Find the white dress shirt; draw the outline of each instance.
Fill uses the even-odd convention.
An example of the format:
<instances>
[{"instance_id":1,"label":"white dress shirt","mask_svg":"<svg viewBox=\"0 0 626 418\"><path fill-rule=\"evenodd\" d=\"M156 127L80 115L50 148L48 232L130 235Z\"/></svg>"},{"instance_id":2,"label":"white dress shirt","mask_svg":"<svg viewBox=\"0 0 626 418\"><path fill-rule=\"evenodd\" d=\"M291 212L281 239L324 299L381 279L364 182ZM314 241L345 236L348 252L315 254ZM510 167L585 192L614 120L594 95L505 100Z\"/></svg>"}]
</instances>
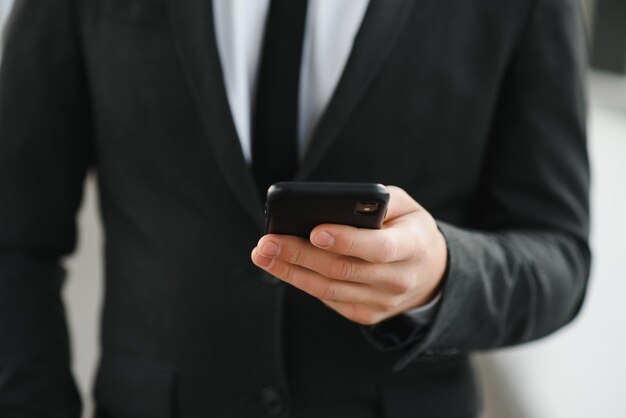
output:
<instances>
[{"instance_id":1,"label":"white dress shirt","mask_svg":"<svg viewBox=\"0 0 626 418\"><path fill-rule=\"evenodd\" d=\"M303 155L312 132L331 98L347 60L352 47L353 42L370 0L309 0L305 28L301 68L298 122L299 156ZM213 7L217 41L229 103L246 162L251 162L251 121L254 104L257 71L259 63L266 18L269 7L269 0L213 0Z\"/></svg>"},{"instance_id":2,"label":"white dress shirt","mask_svg":"<svg viewBox=\"0 0 626 418\"><path fill-rule=\"evenodd\" d=\"M300 87L298 117L298 152L301 159L317 123L330 100L340 78L351 51L353 42L365 14L369 0L309 0L305 28L300 76ZM246 162L251 163L251 134L257 71L259 64L266 18L269 10L269 0L212 0L217 42L229 105ZM440 294L433 301L406 313L419 328L428 324L432 319Z\"/></svg>"}]
</instances>

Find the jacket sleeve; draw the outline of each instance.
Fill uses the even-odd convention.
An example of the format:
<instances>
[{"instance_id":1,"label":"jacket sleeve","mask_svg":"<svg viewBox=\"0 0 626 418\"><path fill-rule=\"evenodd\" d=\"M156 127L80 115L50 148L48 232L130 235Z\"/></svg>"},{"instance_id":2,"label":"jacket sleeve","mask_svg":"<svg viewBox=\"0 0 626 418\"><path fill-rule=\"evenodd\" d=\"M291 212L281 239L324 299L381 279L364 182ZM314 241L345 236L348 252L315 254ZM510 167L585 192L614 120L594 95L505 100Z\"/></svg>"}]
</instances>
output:
<instances>
[{"instance_id":1,"label":"jacket sleeve","mask_svg":"<svg viewBox=\"0 0 626 418\"><path fill-rule=\"evenodd\" d=\"M586 115L585 93L586 41L579 1L573 0L538 0L511 59L504 79L491 133L489 150L475 207L475 225L470 230L439 221L439 226L448 242L449 264L438 312L426 336L400 359L395 368L402 368L419 356L445 356L518 344L542 337L558 329L573 319L581 307L590 268L590 251L588 246L589 210L589 170L586 143Z\"/></svg>"},{"instance_id":2,"label":"jacket sleeve","mask_svg":"<svg viewBox=\"0 0 626 418\"><path fill-rule=\"evenodd\" d=\"M13 418L32 417L80 417L80 401L70 370L68 334L60 292L65 274L59 259L73 251L75 244L75 216L80 203L84 178L90 159L88 102L73 7L68 0L17 0L11 17L0 72L0 416Z\"/></svg>"}]
</instances>

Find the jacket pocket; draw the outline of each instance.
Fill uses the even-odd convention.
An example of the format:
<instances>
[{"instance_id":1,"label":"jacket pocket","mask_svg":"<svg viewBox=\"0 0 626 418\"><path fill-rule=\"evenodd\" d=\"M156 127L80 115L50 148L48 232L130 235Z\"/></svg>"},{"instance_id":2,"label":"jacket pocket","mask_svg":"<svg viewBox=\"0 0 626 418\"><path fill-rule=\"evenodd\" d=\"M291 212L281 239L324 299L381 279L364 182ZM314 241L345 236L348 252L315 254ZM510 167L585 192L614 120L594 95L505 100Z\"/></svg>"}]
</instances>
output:
<instances>
[{"instance_id":1,"label":"jacket pocket","mask_svg":"<svg viewBox=\"0 0 626 418\"><path fill-rule=\"evenodd\" d=\"M165 365L154 362L105 353L100 363L95 386L94 393L98 411L98 416L113 417L152 418L172 418L173 374L172 369Z\"/></svg>"},{"instance_id":2,"label":"jacket pocket","mask_svg":"<svg viewBox=\"0 0 626 418\"><path fill-rule=\"evenodd\" d=\"M168 2L164 0L100 0L99 12L101 20L108 21L126 23L133 23L157 26L167 26L169 23L169 11Z\"/></svg>"},{"instance_id":3,"label":"jacket pocket","mask_svg":"<svg viewBox=\"0 0 626 418\"><path fill-rule=\"evenodd\" d=\"M421 364L414 363L382 383L382 417L387 418L415 418L419 417L438 418L477 418L480 413L480 397L472 369L466 357L461 357Z\"/></svg>"}]
</instances>

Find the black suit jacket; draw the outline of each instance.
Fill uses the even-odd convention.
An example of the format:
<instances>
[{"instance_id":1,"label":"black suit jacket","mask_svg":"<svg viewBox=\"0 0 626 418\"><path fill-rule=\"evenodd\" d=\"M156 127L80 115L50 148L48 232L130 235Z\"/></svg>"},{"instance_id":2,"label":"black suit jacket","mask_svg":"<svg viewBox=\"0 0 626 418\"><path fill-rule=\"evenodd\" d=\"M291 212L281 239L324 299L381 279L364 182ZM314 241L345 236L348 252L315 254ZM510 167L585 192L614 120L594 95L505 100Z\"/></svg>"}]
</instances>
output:
<instances>
[{"instance_id":1,"label":"black suit jacket","mask_svg":"<svg viewBox=\"0 0 626 418\"><path fill-rule=\"evenodd\" d=\"M401 186L434 215L449 244L449 264L440 307L427 336L398 350L382 350L365 331L307 296L263 275L248 258L262 231L263 212L251 174L244 161L227 102L213 30L210 0L18 0L12 19L0 76L0 414L4 417L77 417L81 406L69 371L68 338L59 291L65 275L60 260L75 247L75 217L86 171L96 171L105 239L106 288L102 320L102 357L94 393L100 418L263 417L471 417L480 405L467 353L526 342L549 334L575 317L583 299L590 261L587 243L589 174L585 140L584 55L581 14L576 0L372 0L339 85L317 128L297 176L299 180L370 181Z\"/></svg>"}]
</instances>

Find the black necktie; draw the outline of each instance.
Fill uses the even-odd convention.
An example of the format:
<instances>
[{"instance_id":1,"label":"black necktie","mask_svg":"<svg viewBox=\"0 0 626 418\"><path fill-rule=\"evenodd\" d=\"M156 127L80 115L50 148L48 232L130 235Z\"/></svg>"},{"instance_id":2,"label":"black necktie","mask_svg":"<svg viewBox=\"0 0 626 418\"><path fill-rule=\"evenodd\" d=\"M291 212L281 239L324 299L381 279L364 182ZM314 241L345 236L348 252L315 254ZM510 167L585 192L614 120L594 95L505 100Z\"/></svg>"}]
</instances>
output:
<instances>
[{"instance_id":1,"label":"black necktie","mask_svg":"<svg viewBox=\"0 0 626 418\"><path fill-rule=\"evenodd\" d=\"M268 187L274 182L292 180L297 166L297 131L299 76L307 4L307 0L271 0L266 25L263 47L258 74L252 138L252 165L258 189L264 199Z\"/></svg>"}]
</instances>

